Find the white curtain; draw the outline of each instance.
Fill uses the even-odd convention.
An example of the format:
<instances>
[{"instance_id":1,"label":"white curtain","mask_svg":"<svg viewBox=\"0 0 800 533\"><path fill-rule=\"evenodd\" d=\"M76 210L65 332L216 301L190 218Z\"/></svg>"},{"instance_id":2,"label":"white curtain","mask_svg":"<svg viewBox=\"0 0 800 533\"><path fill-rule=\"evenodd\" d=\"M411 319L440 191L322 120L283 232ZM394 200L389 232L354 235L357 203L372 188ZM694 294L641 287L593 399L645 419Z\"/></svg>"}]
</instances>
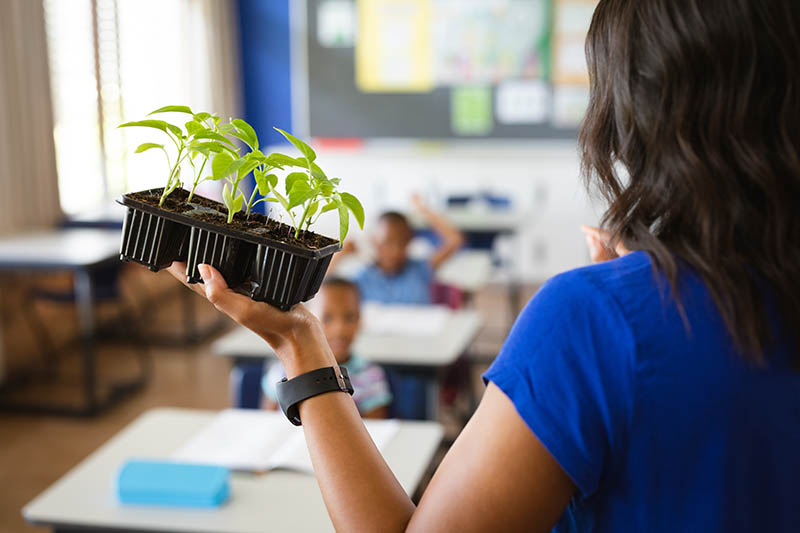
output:
<instances>
[{"instance_id":1,"label":"white curtain","mask_svg":"<svg viewBox=\"0 0 800 533\"><path fill-rule=\"evenodd\" d=\"M0 234L51 226L61 218L53 140L53 124L43 9L41 1L31 0L1 0L0 5L0 110L0 214Z\"/></svg>"}]
</instances>

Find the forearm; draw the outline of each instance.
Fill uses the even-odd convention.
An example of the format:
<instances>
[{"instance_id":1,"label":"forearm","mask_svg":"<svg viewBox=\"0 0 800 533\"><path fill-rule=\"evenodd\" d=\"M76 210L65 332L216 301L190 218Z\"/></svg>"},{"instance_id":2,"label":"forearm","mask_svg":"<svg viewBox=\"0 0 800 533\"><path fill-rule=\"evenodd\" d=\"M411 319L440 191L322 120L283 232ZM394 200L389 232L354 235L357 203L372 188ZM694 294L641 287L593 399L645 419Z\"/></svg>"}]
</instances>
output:
<instances>
[{"instance_id":1,"label":"forearm","mask_svg":"<svg viewBox=\"0 0 800 533\"><path fill-rule=\"evenodd\" d=\"M461 231L456 228L444 217L426 208L422 208L422 213L430 225L441 238L442 242L435 252L431 260L433 267L438 268L444 260L448 258L462 246L464 242L464 237Z\"/></svg>"},{"instance_id":2,"label":"forearm","mask_svg":"<svg viewBox=\"0 0 800 533\"><path fill-rule=\"evenodd\" d=\"M336 529L343 531L403 531L416 508L385 462L370 437L351 397L345 393L333 392L313 397L301 403L299 407L303 427L312 462L326 506ZM298 356L288 358L284 365L289 377L324 366L331 366L332 354L326 353L327 345L316 342L316 334L310 332L307 338L291 350Z\"/></svg>"}]
</instances>

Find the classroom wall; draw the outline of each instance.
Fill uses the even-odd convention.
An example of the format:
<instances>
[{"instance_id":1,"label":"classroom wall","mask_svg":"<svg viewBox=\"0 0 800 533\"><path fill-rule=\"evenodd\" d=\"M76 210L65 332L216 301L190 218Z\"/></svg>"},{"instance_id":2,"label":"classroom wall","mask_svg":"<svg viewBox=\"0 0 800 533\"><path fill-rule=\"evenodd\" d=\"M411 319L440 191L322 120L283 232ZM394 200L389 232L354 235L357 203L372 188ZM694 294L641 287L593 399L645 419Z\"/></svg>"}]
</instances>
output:
<instances>
[{"instance_id":1,"label":"classroom wall","mask_svg":"<svg viewBox=\"0 0 800 533\"><path fill-rule=\"evenodd\" d=\"M585 240L579 229L580 224L596 224L602 211L598 202L592 203L584 190L579 173L579 161L576 143L572 141L522 141L513 143L495 143L483 142L452 144L374 143L359 150L318 149L318 161L330 176L342 178L343 188L354 193L362 199L367 211L367 232L371 220L386 209L408 210L412 193L419 192L435 207L442 207L448 195L486 191L511 196L515 208L525 213L528 221L516 239L499 243L501 253L514 257L513 270L523 282L542 282L556 273L588 263ZM338 224L335 214L329 213L320 222L319 231L336 236ZM365 236L356 230L353 235L356 240L364 240ZM284 145L275 149L287 150Z\"/></svg>"}]
</instances>

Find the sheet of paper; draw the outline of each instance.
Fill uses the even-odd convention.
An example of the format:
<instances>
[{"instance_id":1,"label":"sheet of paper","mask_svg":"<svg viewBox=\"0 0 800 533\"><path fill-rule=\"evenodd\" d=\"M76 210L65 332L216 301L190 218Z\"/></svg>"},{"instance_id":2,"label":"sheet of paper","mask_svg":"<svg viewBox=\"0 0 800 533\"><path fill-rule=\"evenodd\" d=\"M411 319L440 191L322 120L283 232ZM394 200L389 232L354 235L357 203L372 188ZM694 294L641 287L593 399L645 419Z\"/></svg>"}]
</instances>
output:
<instances>
[{"instance_id":1,"label":"sheet of paper","mask_svg":"<svg viewBox=\"0 0 800 533\"><path fill-rule=\"evenodd\" d=\"M549 89L543 81L534 80L530 81L511 81L502 83L497 87L496 96L496 111L498 122L506 124L523 124L542 123L547 121L550 107Z\"/></svg>"},{"instance_id":2,"label":"sheet of paper","mask_svg":"<svg viewBox=\"0 0 800 533\"><path fill-rule=\"evenodd\" d=\"M454 87L451 91L451 127L454 134L464 136L485 135L491 132L493 128L493 119L491 90L486 86L467 86L463 87Z\"/></svg>"},{"instance_id":3,"label":"sheet of paper","mask_svg":"<svg viewBox=\"0 0 800 533\"><path fill-rule=\"evenodd\" d=\"M444 306L389 305L370 303L365 303L362 309L363 335L379 335L403 337L429 337L438 335L442 332L452 312Z\"/></svg>"},{"instance_id":4,"label":"sheet of paper","mask_svg":"<svg viewBox=\"0 0 800 533\"><path fill-rule=\"evenodd\" d=\"M274 413L270 413L254 410L227 409L222 411L183 446L174 452L173 458L180 461L224 466L237 470L264 471L272 467L273 455L299 431L302 436L302 429L294 426Z\"/></svg>"},{"instance_id":5,"label":"sheet of paper","mask_svg":"<svg viewBox=\"0 0 800 533\"><path fill-rule=\"evenodd\" d=\"M355 5L353 0L326 0L319 5L317 13L317 38L321 46L334 48L355 46L356 38L356 20Z\"/></svg>"},{"instance_id":6,"label":"sheet of paper","mask_svg":"<svg viewBox=\"0 0 800 533\"><path fill-rule=\"evenodd\" d=\"M223 466L236 470L260 472L278 468L289 469L314 474L302 427L292 426L282 414L255 410L226 409L222 411L208 424L171 455L173 460L185 462ZM399 422L395 420L366 420L365 424L377 447L382 451L399 430Z\"/></svg>"},{"instance_id":7,"label":"sheet of paper","mask_svg":"<svg viewBox=\"0 0 800 533\"><path fill-rule=\"evenodd\" d=\"M430 25L431 15L430 0L359 0L357 4L358 12L358 36L355 53L356 61L356 84L362 92L429 92L433 87L431 60Z\"/></svg>"},{"instance_id":8,"label":"sheet of paper","mask_svg":"<svg viewBox=\"0 0 800 533\"><path fill-rule=\"evenodd\" d=\"M565 85L555 87L553 95L553 122L556 126L563 127L575 127L579 125L585 116L589 100L589 89L586 87Z\"/></svg>"},{"instance_id":9,"label":"sheet of paper","mask_svg":"<svg viewBox=\"0 0 800 533\"><path fill-rule=\"evenodd\" d=\"M303 433L301 431L292 436L274 455L271 464L271 468L280 468L313 474L313 468ZM399 429L399 422L395 420L365 420L365 427L378 448L381 452L395 435Z\"/></svg>"}]
</instances>

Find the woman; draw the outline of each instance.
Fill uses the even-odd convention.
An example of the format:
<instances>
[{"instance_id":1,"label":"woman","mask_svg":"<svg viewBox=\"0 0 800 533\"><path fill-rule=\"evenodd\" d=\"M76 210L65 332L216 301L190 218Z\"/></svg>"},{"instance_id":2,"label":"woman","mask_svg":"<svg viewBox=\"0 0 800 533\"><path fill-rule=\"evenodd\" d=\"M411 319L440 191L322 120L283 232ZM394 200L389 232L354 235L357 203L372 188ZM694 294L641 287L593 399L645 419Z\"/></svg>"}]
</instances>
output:
<instances>
[{"instance_id":1,"label":"woman","mask_svg":"<svg viewBox=\"0 0 800 533\"><path fill-rule=\"evenodd\" d=\"M542 531L547 530L800 531L800 506L795 485L800 474L800 218L794 214L800 202L800 3L795 0L600 0L586 41L591 78L591 102L581 135L585 173L611 203L603 222L611 237L605 248L625 253L624 257L562 274L546 284L522 313L497 359L485 376L488 384L480 406L440 466L416 509L369 439L351 398L335 391L300 402L299 413L327 508L338 530ZM335 363L318 322L301 305L286 314L231 292L215 270L203 268L206 296L220 309L260 335L275 348L290 378Z\"/></svg>"}]
</instances>

